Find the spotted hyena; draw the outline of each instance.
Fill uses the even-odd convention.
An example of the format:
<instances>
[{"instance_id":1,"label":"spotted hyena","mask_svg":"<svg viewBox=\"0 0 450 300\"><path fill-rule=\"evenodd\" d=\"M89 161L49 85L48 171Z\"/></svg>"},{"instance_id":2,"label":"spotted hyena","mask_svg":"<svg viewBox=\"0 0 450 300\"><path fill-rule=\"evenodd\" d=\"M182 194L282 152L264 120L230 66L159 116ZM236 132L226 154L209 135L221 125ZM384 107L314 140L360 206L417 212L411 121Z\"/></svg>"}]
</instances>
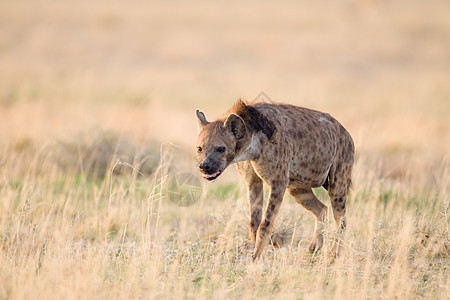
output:
<instances>
[{"instance_id":1,"label":"spotted hyena","mask_svg":"<svg viewBox=\"0 0 450 300\"><path fill-rule=\"evenodd\" d=\"M312 254L323 246L323 223L327 215L327 207L314 195L312 188L323 186L328 191L339 236L343 235L346 226L345 209L347 195L351 182L351 175L354 158L354 146L351 136L342 125L329 114L301 107L285 104L260 103L248 104L239 100L223 117L213 122L208 122L204 114L197 109L196 113L199 123L199 132L197 144L198 167L206 180L215 180L231 163L236 163L239 172L245 180L248 190L249 225L250 237L256 244L254 252L252 256L253 260L258 259L271 238L274 244L280 244L282 240L279 235L271 235L275 220L282 202L286 189L299 204L312 213L315 219L315 230L308 249ZM263 181L268 185L270 192L268 201L264 214L262 213L263 199ZM338 237L333 244L332 251L338 251Z\"/></svg>"}]
</instances>

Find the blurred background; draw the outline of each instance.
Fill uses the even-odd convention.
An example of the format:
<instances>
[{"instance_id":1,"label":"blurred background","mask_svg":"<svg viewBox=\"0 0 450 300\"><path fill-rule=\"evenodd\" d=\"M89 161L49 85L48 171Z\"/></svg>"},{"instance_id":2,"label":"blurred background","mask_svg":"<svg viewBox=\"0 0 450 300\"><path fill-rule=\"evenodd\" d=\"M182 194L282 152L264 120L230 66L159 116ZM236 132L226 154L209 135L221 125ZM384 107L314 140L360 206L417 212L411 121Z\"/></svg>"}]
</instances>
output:
<instances>
[{"instance_id":1,"label":"blurred background","mask_svg":"<svg viewBox=\"0 0 450 300\"><path fill-rule=\"evenodd\" d=\"M35 1L0 1L0 143L4 158L12 153L35 152L48 143L60 143L59 156L70 156L70 149L109 147L116 151L119 141L125 143L123 152L133 155L168 142L181 146L191 154L196 136L195 108L203 109L209 119L216 119L240 97L250 101L263 91L272 101L290 103L328 112L338 119L353 135L359 158L381 162L386 176L403 176L410 168L412 163L425 164L430 167L440 165L450 152L450 2L446 1L287 1L282 4L265 1L234 2L224 1L55 1L39 0Z\"/></svg>"}]
</instances>

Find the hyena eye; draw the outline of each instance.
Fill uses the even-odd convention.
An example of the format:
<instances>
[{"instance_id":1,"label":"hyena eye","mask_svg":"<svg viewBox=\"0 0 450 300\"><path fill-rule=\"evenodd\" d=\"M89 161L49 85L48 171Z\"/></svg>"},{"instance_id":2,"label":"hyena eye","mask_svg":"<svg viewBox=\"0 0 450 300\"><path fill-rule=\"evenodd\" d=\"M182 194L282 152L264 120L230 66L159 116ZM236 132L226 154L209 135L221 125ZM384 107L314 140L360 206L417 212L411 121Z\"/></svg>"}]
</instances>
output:
<instances>
[{"instance_id":1,"label":"hyena eye","mask_svg":"<svg viewBox=\"0 0 450 300\"><path fill-rule=\"evenodd\" d=\"M203 150L202 147L197 147L197 151L200 152L204 151Z\"/></svg>"},{"instance_id":2,"label":"hyena eye","mask_svg":"<svg viewBox=\"0 0 450 300\"><path fill-rule=\"evenodd\" d=\"M220 153L226 152L225 151L225 147L219 147L215 150Z\"/></svg>"}]
</instances>

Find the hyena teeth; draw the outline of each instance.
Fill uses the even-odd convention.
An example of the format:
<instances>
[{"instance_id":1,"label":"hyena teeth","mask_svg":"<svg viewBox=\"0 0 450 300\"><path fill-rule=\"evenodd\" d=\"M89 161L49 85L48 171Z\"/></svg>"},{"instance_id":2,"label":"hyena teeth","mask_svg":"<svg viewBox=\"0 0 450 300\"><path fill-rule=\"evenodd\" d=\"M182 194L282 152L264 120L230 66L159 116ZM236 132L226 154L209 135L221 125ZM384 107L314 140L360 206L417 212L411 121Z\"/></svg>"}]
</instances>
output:
<instances>
[{"instance_id":1,"label":"hyena teeth","mask_svg":"<svg viewBox=\"0 0 450 300\"><path fill-rule=\"evenodd\" d=\"M203 174L203 177L208 178L212 178L217 176L222 172L220 171L215 172L217 173L209 174Z\"/></svg>"}]
</instances>

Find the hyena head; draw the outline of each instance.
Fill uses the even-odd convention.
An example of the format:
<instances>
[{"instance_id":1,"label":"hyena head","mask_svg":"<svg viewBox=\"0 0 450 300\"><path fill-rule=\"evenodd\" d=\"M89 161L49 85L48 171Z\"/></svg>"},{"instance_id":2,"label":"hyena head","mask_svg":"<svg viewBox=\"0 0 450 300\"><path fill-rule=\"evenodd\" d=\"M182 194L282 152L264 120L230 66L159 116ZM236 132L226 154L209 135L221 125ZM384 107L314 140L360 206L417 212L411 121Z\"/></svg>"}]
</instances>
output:
<instances>
[{"instance_id":1,"label":"hyena head","mask_svg":"<svg viewBox=\"0 0 450 300\"><path fill-rule=\"evenodd\" d=\"M203 112L197 110L196 114L198 118L199 133L196 145L197 150L198 166L204 178L211 181L217 178L235 158L236 154L237 144L241 142L246 138L247 134L246 126L242 118L235 114L231 114L224 120L219 120L212 122L208 122Z\"/></svg>"}]
</instances>

